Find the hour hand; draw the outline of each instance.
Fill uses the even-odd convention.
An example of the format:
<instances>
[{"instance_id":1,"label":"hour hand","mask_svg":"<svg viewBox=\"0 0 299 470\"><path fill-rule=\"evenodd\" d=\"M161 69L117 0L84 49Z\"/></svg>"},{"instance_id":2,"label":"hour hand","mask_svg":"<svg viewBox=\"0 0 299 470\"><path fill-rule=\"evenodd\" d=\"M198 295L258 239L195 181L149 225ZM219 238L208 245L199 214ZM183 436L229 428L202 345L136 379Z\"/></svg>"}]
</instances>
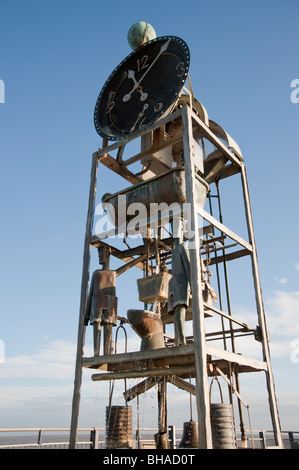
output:
<instances>
[{"instance_id":1,"label":"hour hand","mask_svg":"<svg viewBox=\"0 0 299 470\"><path fill-rule=\"evenodd\" d=\"M128 94L124 95L123 100L125 102L129 101L131 98L132 93L136 90L140 93L140 101L145 101L143 100L147 99L148 95L147 93L144 93L142 87L140 86L139 85L135 77L135 73L133 70L129 70L127 79L128 78L132 79L134 83L134 87L133 88Z\"/></svg>"},{"instance_id":2,"label":"hour hand","mask_svg":"<svg viewBox=\"0 0 299 470\"><path fill-rule=\"evenodd\" d=\"M138 85L137 81L135 77L135 72L133 70L129 70L128 73L128 78L131 78L136 86Z\"/></svg>"}]
</instances>

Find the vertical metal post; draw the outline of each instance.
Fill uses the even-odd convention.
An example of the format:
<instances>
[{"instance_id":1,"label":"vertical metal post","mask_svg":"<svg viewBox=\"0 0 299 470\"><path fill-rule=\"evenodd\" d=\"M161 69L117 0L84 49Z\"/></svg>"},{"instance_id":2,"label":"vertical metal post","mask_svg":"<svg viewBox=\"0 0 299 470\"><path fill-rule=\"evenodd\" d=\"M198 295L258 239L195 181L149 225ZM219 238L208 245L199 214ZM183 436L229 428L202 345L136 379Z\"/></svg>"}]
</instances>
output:
<instances>
[{"instance_id":1,"label":"vertical metal post","mask_svg":"<svg viewBox=\"0 0 299 470\"><path fill-rule=\"evenodd\" d=\"M249 240L249 241L252 246L252 251L251 258L253 278L254 282L257 311L259 324L262 334L262 344L264 361L267 363L266 377L271 417L272 421L275 441L276 446L279 446L283 448L283 441L282 437L275 390L274 381L271 364L270 353L264 308L262 297L262 292L259 274L257 254L254 233L248 186L246 171L244 164L241 167L241 174L245 207Z\"/></svg>"},{"instance_id":2,"label":"vertical metal post","mask_svg":"<svg viewBox=\"0 0 299 470\"><path fill-rule=\"evenodd\" d=\"M191 239L192 245L190 249L190 266L191 280L192 302L192 310L195 356L196 386L196 393L199 433L199 448L204 449L208 449L212 448L212 438L210 418L209 389L207 370L207 363L203 303L201 285L200 250L199 243L198 220L198 214L196 206L195 177L195 172L192 157L192 124L190 108L186 105L182 109L183 133L184 158L185 162L185 176L187 201L190 205L189 216L191 220L189 222L190 232L193 238Z\"/></svg>"},{"instance_id":3,"label":"vertical metal post","mask_svg":"<svg viewBox=\"0 0 299 470\"><path fill-rule=\"evenodd\" d=\"M175 449L176 447L176 429L174 425L170 425L168 429L169 429L169 434L168 432L170 443L170 447L171 449Z\"/></svg>"},{"instance_id":4,"label":"vertical metal post","mask_svg":"<svg viewBox=\"0 0 299 470\"><path fill-rule=\"evenodd\" d=\"M260 444L262 449L266 449L266 437L264 431L259 431Z\"/></svg>"},{"instance_id":5,"label":"vertical metal post","mask_svg":"<svg viewBox=\"0 0 299 470\"><path fill-rule=\"evenodd\" d=\"M220 310L223 311L222 296L222 294L220 282L219 268L217 251L215 249L215 255L214 253L216 263L215 265L216 269L216 273L218 290L218 294ZM221 322L223 334L223 345L225 350L227 350L226 338L225 333L225 329L224 320L222 316L221 317ZM210 191L209 190L208 194L210 213L213 217L212 203ZM212 227L212 231L213 235L215 234L215 230L213 225Z\"/></svg>"},{"instance_id":6,"label":"vertical metal post","mask_svg":"<svg viewBox=\"0 0 299 470\"><path fill-rule=\"evenodd\" d=\"M77 349L74 384L72 408L69 449L75 449L77 445L77 433L79 413L79 409L82 380L82 358L84 353L85 335L86 326L84 324L84 320L88 291L89 280L90 260L90 242L92 231L96 190L98 163L97 153L94 153L92 159L91 176L88 208L84 246L81 291L78 328Z\"/></svg>"},{"instance_id":7,"label":"vertical metal post","mask_svg":"<svg viewBox=\"0 0 299 470\"><path fill-rule=\"evenodd\" d=\"M137 449L140 449L140 417L139 400L139 393L137 396L137 432L136 430L137 436Z\"/></svg>"},{"instance_id":8,"label":"vertical metal post","mask_svg":"<svg viewBox=\"0 0 299 470\"><path fill-rule=\"evenodd\" d=\"M223 259L224 277L225 283L228 314L232 315L228 275L226 256L225 248L223 248L222 253ZM238 396L237 398L239 415L240 419L241 438L243 442L245 439L245 427L242 408L241 402ZM232 375L234 375L236 386L237 391L240 393L239 378L238 370L232 369L231 364L227 364L230 366L228 368L230 380L232 380ZM219 185L219 181L215 181L217 191L217 195L219 215L219 221L223 224L222 210L220 196ZM235 340L234 336L233 325L231 321L229 322L230 328L231 340L232 352L235 352ZM233 405L232 392L230 386L229 391L230 401Z\"/></svg>"},{"instance_id":9,"label":"vertical metal post","mask_svg":"<svg viewBox=\"0 0 299 470\"><path fill-rule=\"evenodd\" d=\"M167 430L167 382L165 376L158 384L158 428L160 433L165 433Z\"/></svg>"},{"instance_id":10,"label":"vertical metal post","mask_svg":"<svg viewBox=\"0 0 299 470\"><path fill-rule=\"evenodd\" d=\"M99 443L99 430L95 428L94 431L94 448L97 449L98 449Z\"/></svg>"},{"instance_id":11,"label":"vertical metal post","mask_svg":"<svg viewBox=\"0 0 299 470\"><path fill-rule=\"evenodd\" d=\"M294 442L294 436L293 432L288 432L289 440L290 442Z\"/></svg>"}]
</instances>

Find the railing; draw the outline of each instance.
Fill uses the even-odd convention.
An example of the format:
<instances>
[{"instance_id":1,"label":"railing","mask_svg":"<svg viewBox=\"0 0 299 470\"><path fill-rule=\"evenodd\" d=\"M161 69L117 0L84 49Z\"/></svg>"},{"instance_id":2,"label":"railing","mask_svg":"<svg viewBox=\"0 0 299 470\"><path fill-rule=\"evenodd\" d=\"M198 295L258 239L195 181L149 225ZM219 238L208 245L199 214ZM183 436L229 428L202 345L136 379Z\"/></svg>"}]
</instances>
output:
<instances>
[{"instance_id":1,"label":"railing","mask_svg":"<svg viewBox=\"0 0 299 470\"><path fill-rule=\"evenodd\" d=\"M69 428L0 428L0 449L68 449L69 445ZM105 449L105 428L78 428L78 432L77 449ZM271 431L258 430L252 432L245 442L241 440L240 433L237 431L237 438L238 448L270 449L275 447L273 432ZM138 429L134 429L133 449L155 448L155 443L154 439L147 439L157 432L157 428L143 428L139 430L139 440L137 430ZM283 431L282 434L285 449L299 449L299 431ZM181 439L182 428L176 428L170 425L169 430L169 438L171 448L178 448Z\"/></svg>"},{"instance_id":2,"label":"railing","mask_svg":"<svg viewBox=\"0 0 299 470\"><path fill-rule=\"evenodd\" d=\"M283 431L282 434L284 445L286 449L299 449L299 432L291 431ZM264 449L271 448L275 448L275 444L273 444L274 440L273 436L273 432L260 430L258 433L258 439L260 444L260 448Z\"/></svg>"},{"instance_id":3,"label":"railing","mask_svg":"<svg viewBox=\"0 0 299 470\"><path fill-rule=\"evenodd\" d=\"M56 428L0 428L0 449L67 449L69 446L69 438L70 428ZM78 449L85 449L91 448L92 444L91 437L92 428L78 428ZM102 431L99 427L97 431Z\"/></svg>"}]
</instances>

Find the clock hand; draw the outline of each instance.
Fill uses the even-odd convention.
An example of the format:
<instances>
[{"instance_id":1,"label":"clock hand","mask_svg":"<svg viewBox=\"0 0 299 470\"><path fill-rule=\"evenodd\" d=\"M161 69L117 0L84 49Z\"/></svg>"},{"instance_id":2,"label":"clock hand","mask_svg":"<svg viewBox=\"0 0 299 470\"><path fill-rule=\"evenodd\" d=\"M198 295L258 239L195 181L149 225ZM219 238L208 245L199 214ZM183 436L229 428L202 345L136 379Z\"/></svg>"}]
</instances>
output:
<instances>
[{"instance_id":1,"label":"clock hand","mask_svg":"<svg viewBox=\"0 0 299 470\"><path fill-rule=\"evenodd\" d=\"M128 73L127 77L132 79L134 83L134 87L133 90L137 89L136 90L140 93L140 101L145 101L143 100L147 99L148 95L147 93L144 93L142 87L139 86L135 77L135 73L133 70L129 70ZM123 99L124 102L128 101L131 97L131 93L124 96Z\"/></svg>"},{"instance_id":2,"label":"clock hand","mask_svg":"<svg viewBox=\"0 0 299 470\"><path fill-rule=\"evenodd\" d=\"M128 94L124 95L123 100L125 102L129 101L133 92L138 88L141 82L149 71L153 66L156 62L160 56L162 54L166 51L171 40L171 38L169 38L167 42L166 42L162 45L158 54L154 60L151 64L147 69L143 75L139 80L138 83L136 80L133 71L129 71L128 76L129 77L130 72L133 72L134 79L134 86L133 88ZM130 78L133 78L131 74Z\"/></svg>"},{"instance_id":3,"label":"clock hand","mask_svg":"<svg viewBox=\"0 0 299 470\"><path fill-rule=\"evenodd\" d=\"M142 116L143 118L144 112L148 107L149 106L148 103L145 103L142 110L139 114L136 121L130 130L130 132L133 132L134 131L137 124L137 123Z\"/></svg>"}]
</instances>

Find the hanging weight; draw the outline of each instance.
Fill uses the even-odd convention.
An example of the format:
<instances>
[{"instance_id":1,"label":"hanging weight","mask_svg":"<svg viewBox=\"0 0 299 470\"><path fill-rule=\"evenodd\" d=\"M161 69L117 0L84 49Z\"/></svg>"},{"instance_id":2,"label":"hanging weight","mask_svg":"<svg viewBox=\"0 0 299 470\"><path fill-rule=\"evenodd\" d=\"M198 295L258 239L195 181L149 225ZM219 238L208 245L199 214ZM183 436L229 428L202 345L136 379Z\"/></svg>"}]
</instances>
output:
<instances>
[{"instance_id":1,"label":"hanging weight","mask_svg":"<svg viewBox=\"0 0 299 470\"><path fill-rule=\"evenodd\" d=\"M198 423L193 421L192 419L188 422L184 422L183 429L183 433L182 438L179 445L179 448L198 448L199 444L198 433Z\"/></svg>"},{"instance_id":2,"label":"hanging weight","mask_svg":"<svg viewBox=\"0 0 299 470\"><path fill-rule=\"evenodd\" d=\"M132 448L133 441L132 440L132 408L127 406L106 406L106 432L105 434L106 448L110 449L123 448Z\"/></svg>"},{"instance_id":3,"label":"hanging weight","mask_svg":"<svg viewBox=\"0 0 299 470\"><path fill-rule=\"evenodd\" d=\"M220 384L216 375L215 375L212 380L210 387L210 414L212 435L213 447L215 449L237 449L236 440L236 435L234 422L233 407L231 404L227 404L223 403L223 397L221 389ZM211 403L211 391L214 380L216 380L218 384L221 397L221 403Z\"/></svg>"}]
</instances>

